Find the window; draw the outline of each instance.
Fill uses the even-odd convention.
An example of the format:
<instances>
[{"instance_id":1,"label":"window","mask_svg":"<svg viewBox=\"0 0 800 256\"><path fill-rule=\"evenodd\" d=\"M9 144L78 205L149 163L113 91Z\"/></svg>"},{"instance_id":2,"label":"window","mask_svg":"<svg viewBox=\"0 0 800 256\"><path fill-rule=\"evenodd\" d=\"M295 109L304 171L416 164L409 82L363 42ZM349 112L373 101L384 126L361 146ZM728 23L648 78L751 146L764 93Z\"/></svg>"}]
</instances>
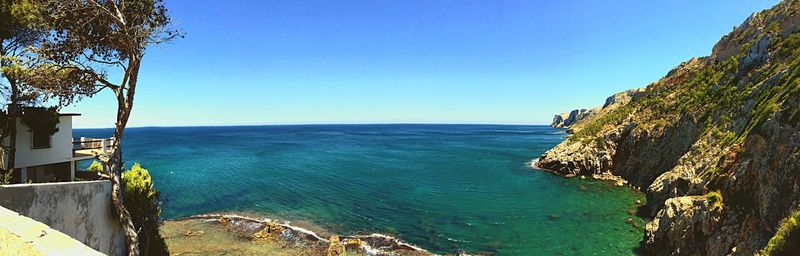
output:
<instances>
[{"instance_id":1,"label":"window","mask_svg":"<svg viewBox=\"0 0 800 256\"><path fill-rule=\"evenodd\" d=\"M46 148L50 148L51 146L51 135L43 132L37 132L35 129L32 133L33 137L32 147L35 149Z\"/></svg>"}]
</instances>

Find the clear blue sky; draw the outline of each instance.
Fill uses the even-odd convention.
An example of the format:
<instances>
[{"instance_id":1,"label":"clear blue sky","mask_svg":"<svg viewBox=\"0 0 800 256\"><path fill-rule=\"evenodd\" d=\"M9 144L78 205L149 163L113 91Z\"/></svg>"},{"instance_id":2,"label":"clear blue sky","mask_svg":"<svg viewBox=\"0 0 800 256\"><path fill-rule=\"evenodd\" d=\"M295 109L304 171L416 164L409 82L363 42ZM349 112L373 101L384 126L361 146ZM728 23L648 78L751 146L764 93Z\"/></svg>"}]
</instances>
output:
<instances>
[{"instance_id":1,"label":"clear blue sky","mask_svg":"<svg viewBox=\"0 0 800 256\"><path fill-rule=\"evenodd\" d=\"M714 43L752 13L772 6L779 1L711 0L636 1L432 0L285 0L218 1L168 0L167 4L178 26L187 35L172 44L149 49L142 70L130 126L166 126L321 123L394 123L398 122L536 124L548 123L556 112L601 104L608 95L630 88L641 87L659 78L676 65L694 56L708 55ZM115 106L112 93L106 92L64 110L83 113L75 122L75 127L113 127Z\"/></svg>"}]
</instances>

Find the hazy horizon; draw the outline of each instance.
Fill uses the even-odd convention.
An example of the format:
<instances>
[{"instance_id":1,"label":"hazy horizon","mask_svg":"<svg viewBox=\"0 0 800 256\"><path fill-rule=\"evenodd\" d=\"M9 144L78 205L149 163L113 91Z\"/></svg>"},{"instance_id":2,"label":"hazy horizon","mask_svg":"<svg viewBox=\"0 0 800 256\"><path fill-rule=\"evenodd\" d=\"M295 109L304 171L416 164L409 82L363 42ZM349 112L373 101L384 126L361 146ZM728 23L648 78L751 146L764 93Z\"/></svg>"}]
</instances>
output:
<instances>
[{"instance_id":1,"label":"hazy horizon","mask_svg":"<svg viewBox=\"0 0 800 256\"><path fill-rule=\"evenodd\" d=\"M450 125L473 126L549 126L551 122L543 123L431 123L409 122L399 122L395 123L264 123L242 124L231 124L209 125L158 125L136 126L131 126L125 127L134 129L143 128L192 128L215 127L246 127L251 126L255 127L262 126L346 126L351 125L355 126L386 125ZM98 129L115 129L111 126L106 127L72 127L75 129L85 129L89 130Z\"/></svg>"},{"instance_id":2,"label":"hazy horizon","mask_svg":"<svg viewBox=\"0 0 800 256\"><path fill-rule=\"evenodd\" d=\"M666 74L671 68L692 57L706 56L717 41L752 13L770 7L779 1L774 0L731 4L727 0L654 2L620 1L614 5L589 1L565 1L541 3L530 1L505 1L489 5L482 1L362 1L249 1L196 3L192 0L166 2L171 14L186 38L147 51L141 71L135 104L129 127L214 126L308 124L440 123L455 124L548 124L555 113L601 105L607 96L623 90L645 86ZM109 91L62 110L83 114L74 121L75 128L104 128L113 126L116 103Z\"/></svg>"}]
</instances>

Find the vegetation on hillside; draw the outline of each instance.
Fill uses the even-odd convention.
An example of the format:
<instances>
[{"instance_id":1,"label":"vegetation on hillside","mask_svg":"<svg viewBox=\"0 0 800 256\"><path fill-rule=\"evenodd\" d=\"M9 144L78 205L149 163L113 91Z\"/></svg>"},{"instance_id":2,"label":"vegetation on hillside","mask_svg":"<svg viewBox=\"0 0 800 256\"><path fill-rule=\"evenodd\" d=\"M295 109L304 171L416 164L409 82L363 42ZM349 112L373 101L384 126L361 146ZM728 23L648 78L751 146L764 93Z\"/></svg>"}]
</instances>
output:
<instances>
[{"instance_id":1,"label":"vegetation on hillside","mask_svg":"<svg viewBox=\"0 0 800 256\"><path fill-rule=\"evenodd\" d=\"M138 248L142 255L169 255L166 243L159 232L160 216L160 206L159 191L155 188L151 177L148 171L136 163L132 168L122 174L123 192L126 207L129 211L139 238Z\"/></svg>"},{"instance_id":2,"label":"vegetation on hillside","mask_svg":"<svg viewBox=\"0 0 800 256\"><path fill-rule=\"evenodd\" d=\"M723 199L722 195L720 191L713 191L706 194L706 199L709 205L712 209L722 209L723 205Z\"/></svg>"},{"instance_id":3,"label":"vegetation on hillside","mask_svg":"<svg viewBox=\"0 0 800 256\"><path fill-rule=\"evenodd\" d=\"M768 244L760 253L761 255L768 256L799 255L800 255L800 211L796 211L790 216L783 220L779 228L774 237L771 238Z\"/></svg>"},{"instance_id":4,"label":"vegetation on hillside","mask_svg":"<svg viewBox=\"0 0 800 256\"><path fill-rule=\"evenodd\" d=\"M766 121L779 113L779 123L795 126L800 122L800 33L782 34L777 21L773 21L770 29L765 32L753 25L738 30L726 37L730 40L743 40L747 41L736 54L726 59L716 60L709 57L694 59L683 64L662 79L649 85L644 96L626 105L604 114L596 116L573 127L574 134L569 140L603 147L606 142L606 134L629 124L634 131L644 131L657 137L669 127L681 121L691 122L701 128L700 137L708 140L708 147L733 149ZM757 45L766 41L770 42L766 52L758 52ZM753 64L763 62L766 56L754 56L753 52L769 56L770 61L759 65ZM756 15L754 19L770 15L773 10L768 10Z\"/></svg>"},{"instance_id":5,"label":"vegetation on hillside","mask_svg":"<svg viewBox=\"0 0 800 256\"><path fill-rule=\"evenodd\" d=\"M710 56L692 59L683 63L633 97L629 103L600 113L570 127L574 135L539 159L539 165L566 174L594 174L608 172L626 179L649 194L645 213L661 219L649 223L642 251L659 255L678 250L687 254L725 255L727 248L737 247L737 254L754 254L766 246L767 235L790 210L786 205L796 205L799 199L790 188L797 187L798 131L800 127L800 0L786 0L770 9L753 15L716 44ZM798 213L785 221L782 228L767 248L785 248L800 244L791 234L797 231ZM767 255L800 255L793 249ZM696 204L679 204L690 201L707 205L701 208ZM772 253L778 249L764 249ZM681 197L685 200L668 200Z\"/></svg>"}]
</instances>

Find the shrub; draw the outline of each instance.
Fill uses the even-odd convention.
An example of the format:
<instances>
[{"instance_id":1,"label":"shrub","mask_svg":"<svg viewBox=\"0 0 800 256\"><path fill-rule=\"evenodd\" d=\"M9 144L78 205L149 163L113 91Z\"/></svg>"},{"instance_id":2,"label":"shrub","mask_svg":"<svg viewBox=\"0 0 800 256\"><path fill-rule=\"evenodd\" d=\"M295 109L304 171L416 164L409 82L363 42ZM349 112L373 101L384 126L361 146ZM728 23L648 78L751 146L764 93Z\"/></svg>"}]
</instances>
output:
<instances>
[{"instance_id":1,"label":"shrub","mask_svg":"<svg viewBox=\"0 0 800 256\"><path fill-rule=\"evenodd\" d=\"M127 209L130 213L133 223L139 235L139 248L142 255L169 255L167 246L165 241L159 232L160 218L160 208L159 191L154 188L153 183L148 171L136 163L132 168L122 174L122 179L124 202Z\"/></svg>"},{"instance_id":2,"label":"shrub","mask_svg":"<svg viewBox=\"0 0 800 256\"><path fill-rule=\"evenodd\" d=\"M762 255L800 255L800 211L795 211L792 215L782 221L778 230L774 236L769 241L767 245L760 253Z\"/></svg>"},{"instance_id":3,"label":"shrub","mask_svg":"<svg viewBox=\"0 0 800 256\"><path fill-rule=\"evenodd\" d=\"M630 116L634 109L630 104L620 107L610 112L593 119L588 120L580 126L578 131L569 139L576 140L595 139L606 125L620 125L624 120ZM596 141L595 141L595 143L601 143Z\"/></svg>"},{"instance_id":4,"label":"shrub","mask_svg":"<svg viewBox=\"0 0 800 256\"><path fill-rule=\"evenodd\" d=\"M86 171L95 173L98 172L104 172L104 169L102 164L96 161L93 161L90 165L86 170Z\"/></svg>"},{"instance_id":5,"label":"shrub","mask_svg":"<svg viewBox=\"0 0 800 256\"><path fill-rule=\"evenodd\" d=\"M721 209L723 206L723 199L722 194L718 191L713 191L706 194L706 199L709 204L712 208L713 209Z\"/></svg>"}]
</instances>

